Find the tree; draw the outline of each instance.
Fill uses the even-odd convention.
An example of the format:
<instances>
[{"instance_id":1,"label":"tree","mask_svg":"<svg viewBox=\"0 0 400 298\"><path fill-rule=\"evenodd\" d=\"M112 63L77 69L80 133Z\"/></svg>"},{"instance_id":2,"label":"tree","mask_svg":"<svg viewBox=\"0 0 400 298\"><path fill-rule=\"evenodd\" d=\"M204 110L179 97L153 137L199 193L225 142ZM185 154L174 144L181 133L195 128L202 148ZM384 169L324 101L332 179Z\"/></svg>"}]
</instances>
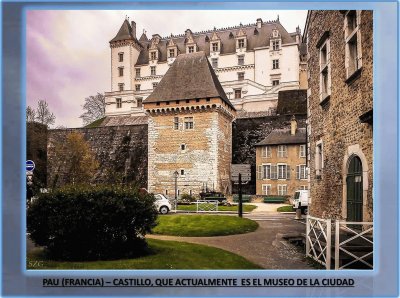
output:
<instances>
[{"instance_id":1,"label":"tree","mask_svg":"<svg viewBox=\"0 0 400 298\"><path fill-rule=\"evenodd\" d=\"M36 110L36 121L47 126L48 127L53 124L55 123L55 117L53 113L51 113L48 107L48 103L44 100L39 100L37 109Z\"/></svg>"},{"instance_id":2,"label":"tree","mask_svg":"<svg viewBox=\"0 0 400 298\"><path fill-rule=\"evenodd\" d=\"M58 165L57 169L57 174L52 184L54 188L58 184L89 184L91 179L94 175L99 165L88 143L84 139L83 134L76 132L71 132L66 137L64 141L58 139L54 145L54 150L55 156L54 160Z\"/></svg>"},{"instance_id":3,"label":"tree","mask_svg":"<svg viewBox=\"0 0 400 298\"><path fill-rule=\"evenodd\" d=\"M36 117L36 113L34 109L29 106L26 109L26 122L34 122Z\"/></svg>"},{"instance_id":4,"label":"tree","mask_svg":"<svg viewBox=\"0 0 400 298\"><path fill-rule=\"evenodd\" d=\"M82 106L85 111L80 117L83 121L84 125L90 124L92 122L103 117L104 117L105 111L105 97L102 93L98 93L94 96L90 96L85 98L85 104Z\"/></svg>"}]
</instances>

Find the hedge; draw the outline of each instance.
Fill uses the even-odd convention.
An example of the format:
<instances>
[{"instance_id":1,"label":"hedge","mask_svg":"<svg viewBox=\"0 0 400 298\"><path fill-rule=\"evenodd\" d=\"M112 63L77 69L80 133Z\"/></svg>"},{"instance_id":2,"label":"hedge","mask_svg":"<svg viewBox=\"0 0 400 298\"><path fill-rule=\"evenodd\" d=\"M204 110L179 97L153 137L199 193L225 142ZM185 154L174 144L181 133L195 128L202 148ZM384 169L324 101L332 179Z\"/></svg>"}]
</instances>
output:
<instances>
[{"instance_id":1,"label":"hedge","mask_svg":"<svg viewBox=\"0 0 400 298\"><path fill-rule=\"evenodd\" d=\"M62 188L50 193L43 193L27 207L27 229L31 238L37 245L44 247L51 258L66 260L86 260L113 259L143 255L148 250L144 237L156 224L157 211L154 205L154 195L139 193L138 189L106 186L91 187L87 186L71 186Z\"/></svg>"}]
</instances>

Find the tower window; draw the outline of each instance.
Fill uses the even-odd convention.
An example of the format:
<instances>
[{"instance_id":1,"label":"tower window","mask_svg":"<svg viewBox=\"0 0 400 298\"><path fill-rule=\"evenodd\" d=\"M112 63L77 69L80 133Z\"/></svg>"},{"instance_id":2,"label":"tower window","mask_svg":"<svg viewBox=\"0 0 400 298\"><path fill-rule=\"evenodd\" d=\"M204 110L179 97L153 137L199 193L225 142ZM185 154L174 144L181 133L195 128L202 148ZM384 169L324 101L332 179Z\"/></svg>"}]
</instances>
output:
<instances>
[{"instance_id":1,"label":"tower window","mask_svg":"<svg viewBox=\"0 0 400 298\"><path fill-rule=\"evenodd\" d=\"M183 169L180 170L180 175L183 176L185 175L185 170Z\"/></svg>"},{"instance_id":2,"label":"tower window","mask_svg":"<svg viewBox=\"0 0 400 298\"><path fill-rule=\"evenodd\" d=\"M118 72L120 77L123 76L123 72L124 68L122 67L118 67Z\"/></svg>"},{"instance_id":3,"label":"tower window","mask_svg":"<svg viewBox=\"0 0 400 298\"><path fill-rule=\"evenodd\" d=\"M124 91L124 83L119 83L118 85L119 91Z\"/></svg>"},{"instance_id":4,"label":"tower window","mask_svg":"<svg viewBox=\"0 0 400 298\"><path fill-rule=\"evenodd\" d=\"M123 62L124 53L120 53L118 54L119 60L119 62Z\"/></svg>"},{"instance_id":5,"label":"tower window","mask_svg":"<svg viewBox=\"0 0 400 298\"><path fill-rule=\"evenodd\" d=\"M186 150L186 144L181 144L181 146L180 146L182 151Z\"/></svg>"},{"instance_id":6,"label":"tower window","mask_svg":"<svg viewBox=\"0 0 400 298\"><path fill-rule=\"evenodd\" d=\"M273 80L272 83L273 86L278 86L279 84L279 80Z\"/></svg>"}]
</instances>

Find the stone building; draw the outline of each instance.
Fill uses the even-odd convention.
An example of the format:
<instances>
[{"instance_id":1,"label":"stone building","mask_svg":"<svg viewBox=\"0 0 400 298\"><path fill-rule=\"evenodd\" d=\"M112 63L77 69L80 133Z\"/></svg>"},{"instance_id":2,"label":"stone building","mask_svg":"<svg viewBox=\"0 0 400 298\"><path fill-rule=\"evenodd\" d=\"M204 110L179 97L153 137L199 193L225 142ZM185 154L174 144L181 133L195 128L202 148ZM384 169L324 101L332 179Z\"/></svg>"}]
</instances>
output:
<instances>
[{"instance_id":1,"label":"stone building","mask_svg":"<svg viewBox=\"0 0 400 298\"><path fill-rule=\"evenodd\" d=\"M243 25L200 32L193 32L188 28L183 35L172 35L168 37L162 37L158 34L153 34L150 40L144 32L139 38L136 31L136 23L125 20L117 34L110 42L111 52L111 91L106 93L106 116L129 115L144 115L142 103L152 92L179 54L191 53L203 51L211 64L228 98L236 109L248 112L275 112L279 91L298 89L304 76L304 71L300 72L300 60L305 51L300 51L301 34L299 26L294 33L288 33L279 20L264 22L260 18L253 24Z\"/></svg>"},{"instance_id":2,"label":"stone building","mask_svg":"<svg viewBox=\"0 0 400 298\"><path fill-rule=\"evenodd\" d=\"M146 112L149 116L148 125L148 188L150 192L159 193L174 196L175 192L175 177L173 173L177 173L177 195L185 193L195 195L202 191L205 186L212 189L226 193L230 193L230 175L232 152L232 122L236 115L236 110L227 97L217 77L204 52L196 52L194 53L178 55L152 94L145 99L143 103Z\"/></svg>"},{"instance_id":3,"label":"stone building","mask_svg":"<svg viewBox=\"0 0 400 298\"><path fill-rule=\"evenodd\" d=\"M262 141L256 144L256 165L257 169L256 192L257 195L292 196L296 190L304 189L308 189L307 173L306 168L306 133L305 128L297 128L297 123L294 116L291 121L291 127L283 129L275 129Z\"/></svg>"},{"instance_id":4,"label":"stone building","mask_svg":"<svg viewBox=\"0 0 400 298\"><path fill-rule=\"evenodd\" d=\"M373 181L373 68L373 11L329 11L308 11L304 38L308 48L308 129L310 177L310 191L311 201L310 214L317 217L345 219L349 221L372 221L373 199L372 195Z\"/></svg>"}]
</instances>

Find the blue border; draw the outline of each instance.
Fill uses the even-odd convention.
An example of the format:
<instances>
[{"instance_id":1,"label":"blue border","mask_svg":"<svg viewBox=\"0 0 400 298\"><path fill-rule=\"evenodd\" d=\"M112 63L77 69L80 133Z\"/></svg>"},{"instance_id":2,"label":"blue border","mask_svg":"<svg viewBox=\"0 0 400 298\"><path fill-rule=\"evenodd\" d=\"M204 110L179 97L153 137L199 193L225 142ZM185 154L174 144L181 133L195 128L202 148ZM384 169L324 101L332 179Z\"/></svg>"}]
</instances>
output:
<instances>
[{"instance_id":1,"label":"blue border","mask_svg":"<svg viewBox=\"0 0 400 298\"><path fill-rule=\"evenodd\" d=\"M132 277L133 273L138 274L142 277L151 277L159 273L168 273L168 276L179 276L191 274L198 277L207 276L220 276L222 271L175 270L177 271L161 270L154 271L146 270L109 270L105 271L99 270L73 271L67 270L51 271L53 270L31 271L26 271L26 249L25 234L26 216L24 192L25 188L25 171L23 165L20 175L20 185L23 192L22 195L23 203L21 207L22 215L22 243L20 252L24 259L20 266L25 279L28 280L32 277L50 276L65 276L66 272L70 276L125 276L128 272ZM168 1L161 1L148 3L135 7L135 3L128 3L128 7L133 7L137 10L164 9L168 10L177 9L214 9L235 10L243 8L262 9L271 9L272 6L281 9L302 9L315 5L314 0L306 2L305 7L299 7L303 4L296 1L281 3L265 3L257 0L252 3L241 3L234 1L236 3L217 3L207 0L196 6L197 1L184 2L178 1L171 5ZM30 1L24 1L29 3L22 6L21 15L22 19L21 34L22 57L20 61L21 65L22 99L26 99L26 11L32 9L118 9L127 7L125 0L118 3L108 3L100 1L85 3L64 3L60 0L35 4ZM376 242L374 261L374 271L362 271L350 270L337 272L333 271L305 271L301 270L295 271L297 276L301 274L309 277L319 277L323 276L336 277L372 277L380 273L378 269L381 265L377 257L378 253L381 249L381 242ZM375 171L381 164L381 155L377 153L382 152L381 140L382 124L375 119L374 140L374 198L378 197L382 191L381 184L377 183L382 177L379 171ZM243 273L247 276L264 277L282 277L294 272L287 270L274 271L268 270L223 270L224 276L237 276ZM374 46L374 106L375 115L382 115L381 102L386 99L380 98L378 103L378 90L382 92L381 78L377 76L379 57L378 47ZM381 36L377 35L377 30L379 22L375 14L379 9L374 8L375 1L356 1L352 3L347 3L343 0L339 0L342 8L374 9L374 45L376 45ZM26 151L25 100L21 100L21 106L22 110L20 122L20 134L22 141L20 148L21 161L25 161ZM374 199L375 239L380 239L384 236L380 233L380 220L381 202ZM318 5L318 9L337 9L337 4L325 2ZM2 4L17 3L23 4L21 1L10 1ZM190 295L194 292L190 290L182 295ZM314 291L314 294L323 295L323 292ZM396 157L398 157L398 147L396 147ZM397 227L399 227L399 219L397 215ZM18 295L28 295L27 291ZM384 1L389 4L396 1ZM247 291L260 293L252 289ZM396 190L398 195L399 186L397 185ZM10 108L6 104L4 109ZM396 112L400 111L397 105ZM142 294L149 293L143 290ZM2 171L0 174L3 182ZM35 278L36 282L41 279ZM212 4L211 8L206 6ZM397 25L399 22L397 14ZM396 52L398 58L398 47ZM397 67L397 78L399 77ZM399 7L397 2L397 12ZM397 129L399 124L397 119ZM31 287L35 287L34 282ZM398 130L395 135L398 136ZM154 295L153 291L149 291Z\"/></svg>"}]
</instances>

